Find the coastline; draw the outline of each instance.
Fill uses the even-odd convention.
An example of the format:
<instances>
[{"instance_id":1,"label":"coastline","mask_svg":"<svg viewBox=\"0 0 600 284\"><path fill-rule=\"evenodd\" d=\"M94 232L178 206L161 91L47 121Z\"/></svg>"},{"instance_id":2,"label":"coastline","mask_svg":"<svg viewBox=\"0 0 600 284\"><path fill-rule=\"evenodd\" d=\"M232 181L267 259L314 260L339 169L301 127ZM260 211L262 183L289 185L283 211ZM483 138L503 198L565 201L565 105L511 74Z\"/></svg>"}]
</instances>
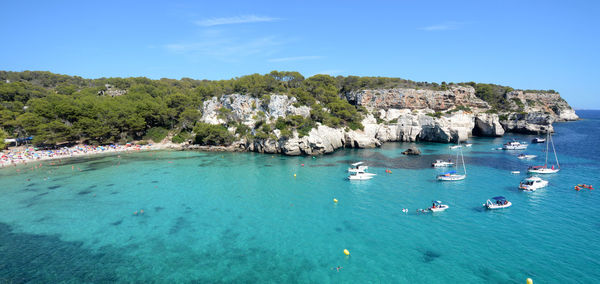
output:
<instances>
[{"instance_id":1,"label":"coastline","mask_svg":"<svg viewBox=\"0 0 600 284\"><path fill-rule=\"evenodd\" d=\"M187 151L222 152L255 152L265 154L278 154L286 156L298 156L275 149L252 147L248 146L253 143L242 140L238 140L227 146L223 145L202 145L183 143L179 144L170 142L163 142L144 145L129 143L125 145L121 145L95 146L80 144L69 148L65 147L54 150L37 150L33 147L25 147L21 146L1 151L0 162L0 169L22 166L34 163L64 159L87 157L98 155L109 155L121 153L129 153L139 151L153 151L164 150ZM307 153L300 153L300 155L309 156L328 154L332 153L339 149L348 147L342 144L340 147L332 147L331 151ZM581 118L571 121L557 121L554 123L562 123L585 120L585 118ZM384 143L393 142L410 142L408 141L383 141L377 147ZM359 148L374 148L372 147L356 147ZM413 141L416 142L428 142L426 141ZM477 136L468 136L471 137L479 137Z\"/></svg>"},{"instance_id":2,"label":"coastline","mask_svg":"<svg viewBox=\"0 0 600 284\"><path fill-rule=\"evenodd\" d=\"M138 145L129 144L125 145L94 146L84 145L77 145L69 148L65 147L57 150L36 150L32 147L18 147L8 150L3 150L0 159L0 169L22 166L32 163L39 163L49 161L85 157L100 155L108 155L122 153L129 153L139 151L153 151L160 150L175 149L174 144L170 143L156 143L158 144Z\"/></svg>"}]
</instances>

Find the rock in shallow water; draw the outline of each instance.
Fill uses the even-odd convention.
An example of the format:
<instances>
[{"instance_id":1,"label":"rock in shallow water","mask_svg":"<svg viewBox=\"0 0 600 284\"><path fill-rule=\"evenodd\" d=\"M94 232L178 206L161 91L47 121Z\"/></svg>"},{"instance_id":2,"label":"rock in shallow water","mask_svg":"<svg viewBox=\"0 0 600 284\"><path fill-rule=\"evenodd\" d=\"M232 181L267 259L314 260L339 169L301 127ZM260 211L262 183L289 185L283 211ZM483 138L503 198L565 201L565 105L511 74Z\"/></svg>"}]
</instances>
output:
<instances>
[{"instance_id":1,"label":"rock in shallow water","mask_svg":"<svg viewBox=\"0 0 600 284\"><path fill-rule=\"evenodd\" d=\"M420 155L421 153L421 152L418 148L414 147L412 147L402 152L403 155Z\"/></svg>"}]
</instances>

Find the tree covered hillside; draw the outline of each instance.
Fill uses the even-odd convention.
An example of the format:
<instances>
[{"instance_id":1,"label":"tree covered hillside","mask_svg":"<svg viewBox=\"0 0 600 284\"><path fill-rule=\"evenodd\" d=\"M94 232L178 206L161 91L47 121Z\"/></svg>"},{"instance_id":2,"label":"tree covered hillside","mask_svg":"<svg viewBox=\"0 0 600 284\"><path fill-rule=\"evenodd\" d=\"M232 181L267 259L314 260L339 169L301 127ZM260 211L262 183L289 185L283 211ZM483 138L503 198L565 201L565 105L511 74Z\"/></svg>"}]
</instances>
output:
<instances>
[{"instance_id":1,"label":"tree covered hillside","mask_svg":"<svg viewBox=\"0 0 600 284\"><path fill-rule=\"evenodd\" d=\"M397 78L317 75L307 78L296 72L285 72L273 71L266 75L254 74L228 80L197 80L186 78L180 80L168 79L152 80L144 77L87 79L38 71L12 72L0 71L0 126L8 137L34 137L33 143L39 145L52 145L65 142L78 142L94 144L122 143L133 140L146 140L161 141L169 132L174 135L173 142L181 142L190 137L190 133L197 133L196 142L202 144L226 144L233 140L233 134L227 131L227 127L236 127L236 135L252 139L265 139L273 129L279 129L283 136L288 136L295 130L305 135L317 122L334 127L362 128L361 121L366 111L349 103L341 94L361 89L405 87L444 90L449 84L417 82ZM284 94L297 99L297 104L311 107L310 118L291 117L274 122L257 124L253 130L240 123L220 126L210 126L199 123L203 102L211 98L234 93L250 95L267 103L271 94ZM481 98L496 105L501 105L501 95L511 88L501 86L472 83Z\"/></svg>"}]
</instances>

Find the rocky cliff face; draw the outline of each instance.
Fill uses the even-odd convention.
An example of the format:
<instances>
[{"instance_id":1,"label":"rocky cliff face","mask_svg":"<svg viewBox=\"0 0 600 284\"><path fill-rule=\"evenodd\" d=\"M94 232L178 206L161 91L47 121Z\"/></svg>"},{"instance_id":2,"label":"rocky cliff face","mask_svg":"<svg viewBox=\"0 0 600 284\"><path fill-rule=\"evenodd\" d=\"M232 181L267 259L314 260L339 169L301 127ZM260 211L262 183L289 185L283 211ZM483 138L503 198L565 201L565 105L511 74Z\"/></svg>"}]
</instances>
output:
<instances>
[{"instance_id":1,"label":"rocky cliff face","mask_svg":"<svg viewBox=\"0 0 600 284\"><path fill-rule=\"evenodd\" d=\"M455 86L445 91L438 91L422 89L419 90L415 89L401 88L355 91L346 95L346 99L353 104L376 109L428 109L436 111L443 111L451 109L458 105L476 108L489 108L489 105L475 96L475 90L471 87Z\"/></svg>"},{"instance_id":2,"label":"rocky cliff face","mask_svg":"<svg viewBox=\"0 0 600 284\"><path fill-rule=\"evenodd\" d=\"M552 129L551 122L578 119L574 111L558 94L546 93L526 93L515 91L507 94L506 98L510 105L511 112L498 114L490 112L490 105L475 96L475 91L472 87L452 86L447 91L418 90L402 88L358 91L343 95L350 103L367 108L368 113L363 120L364 130L339 129L321 125L314 128L306 136L300 137L295 132L292 138L282 138L279 130L275 130L271 138L248 141L241 138L226 149L292 155L311 155L329 153L341 147L368 148L380 146L383 142L408 141L427 141L447 143L467 140L470 136L502 136L505 132L540 133ZM310 108L306 106L295 107L296 98L278 94L272 94L268 102L245 95L233 94L214 98L204 102L201 121L205 123L218 124L229 122L240 122L253 128L260 119L272 124L278 117L285 117L292 115L310 116Z\"/></svg>"},{"instance_id":3,"label":"rocky cliff face","mask_svg":"<svg viewBox=\"0 0 600 284\"><path fill-rule=\"evenodd\" d=\"M575 112L564 99L562 99L558 93L525 93L522 91L514 91L506 94L507 101L509 101L511 109L516 111L528 113L538 113L550 115L554 121L570 121L579 119Z\"/></svg>"}]
</instances>

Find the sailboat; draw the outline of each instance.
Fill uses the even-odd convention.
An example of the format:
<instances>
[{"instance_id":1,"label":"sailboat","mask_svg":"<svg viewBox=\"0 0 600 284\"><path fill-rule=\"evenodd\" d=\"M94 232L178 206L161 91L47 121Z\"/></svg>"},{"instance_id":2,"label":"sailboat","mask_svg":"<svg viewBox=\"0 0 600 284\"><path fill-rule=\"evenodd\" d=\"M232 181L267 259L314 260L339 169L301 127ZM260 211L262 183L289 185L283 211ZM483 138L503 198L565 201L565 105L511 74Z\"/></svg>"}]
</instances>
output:
<instances>
[{"instance_id":1,"label":"sailboat","mask_svg":"<svg viewBox=\"0 0 600 284\"><path fill-rule=\"evenodd\" d=\"M462 151L462 148L459 147L459 153L458 152L457 155L457 159L456 159L458 162L458 158L459 154L462 162L463 166L464 174L459 174L455 171L451 171L441 174L437 176L437 180L442 181L455 181L464 180L466 177L466 168ZM459 140L459 145L457 146L460 146L460 142Z\"/></svg>"},{"instance_id":2,"label":"sailboat","mask_svg":"<svg viewBox=\"0 0 600 284\"><path fill-rule=\"evenodd\" d=\"M528 169L528 172L531 173L545 174L556 173L560 170L560 167L556 153L555 147L553 142L552 137L550 134L550 130L548 129L547 135L547 139L546 140L550 143L546 143L546 151L545 149L546 155L545 164L542 166L533 166ZM556 168L553 164L549 169L548 164L548 160L549 144L551 144L553 149L554 154L556 161Z\"/></svg>"}]
</instances>

